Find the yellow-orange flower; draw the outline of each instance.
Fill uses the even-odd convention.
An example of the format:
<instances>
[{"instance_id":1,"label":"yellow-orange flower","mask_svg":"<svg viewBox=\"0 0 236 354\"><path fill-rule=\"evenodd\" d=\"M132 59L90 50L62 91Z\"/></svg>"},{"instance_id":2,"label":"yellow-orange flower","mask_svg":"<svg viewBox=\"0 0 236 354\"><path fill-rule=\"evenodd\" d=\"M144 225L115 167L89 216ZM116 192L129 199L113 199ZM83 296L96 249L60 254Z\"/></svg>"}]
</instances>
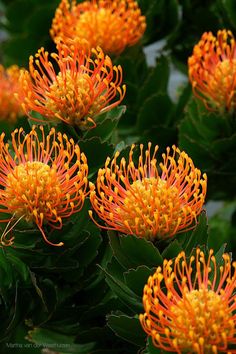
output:
<instances>
[{"instance_id":1,"label":"yellow-orange flower","mask_svg":"<svg viewBox=\"0 0 236 354\"><path fill-rule=\"evenodd\" d=\"M85 39L90 43L90 48L100 46L106 54L120 54L127 46L131 46L138 42L142 36L146 28L146 24L145 17L141 15L141 11L136 1L132 0L95 0L87 1L77 4L75 0L72 0L71 6L69 0L62 0L55 14L50 32L52 37L56 42L61 39L66 43L68 39L81 38Z\"/></svg>"},{"instance_id":2,"label":"yellow-orange flower","mask_svg":"<svg viewBox=\"0 0 236 354\"><path fill-rule=\"evenodd\" d=\"M49 245L62 246L62 242L55 244L48 240L43 230L43 226L47 224L55 229L60 229L63 224L62 219L68 217L72 214L80 211L83 205L86 194L88 169L87 161L85 155L81 153L78 145L74 143L73 139L68 139L65 134L57 133L53 127L46 137L42 126L38 133L34 126L31 131L25 135L22 128L15 130L12 134L12 146L4 142L4 132L0 137L0 212L12 215L8 219L4 218L0 220L2 222L25 219L28 223L34 222L41 232L44 239ZM8 243L5 232L1 239L2 244Z\"/></svg>"},{"instance_id":3,"label":"yellow-orange flower","mask_svg":"<svg viewBox=\"0 0 236 354\"><path fill-rule=\"evenodd\" d=\"M132 234L152 240L155 239L163 239L174 235L179 232L188 230L194 227L197 222L197 217L200 213L202 209L206 193L206 175L201 176L201 171L194 167L193 161L185 152L181 152L177 147L173 146L173 153L168 146L166 154L162 154L163 162L157 164L156 155L159 146L155 146L153 155L151 155L151 143L149 143L148 148L144 153L143 149L143 145L140 145L140 154L137 167L133 161L134 144L130 149L128 165L124 157L118 163L119 152L117 152L112 160L108 157L105 164L105 168L99 169L97 180L97 193L94 184L90 183L90 199L94 209L101 219L106 222L106 226L100 226L107 229L116 230L126 234ZM90 215L96 223L92 215L92 211L90 211Z\"/></svg>"},{"instance_id":4,"label":"yellow-orange flower","mask_svg":"<svg viewBox=\"0 0 236 354\"><path fill-rule=\"evenodd\" d=\"M122 67L113 66L110 58L104 55L103 51L99 48L93 49L88 53L86 48L81 44L74 40L73 44L67 45L60 43L57 45L58 53L52 53L51 56L54 62L49 60L49 53L42 48L38 52L35 57L31 56L29 60L29 71L23 71L20 79L22 88L19 98L26 114L32 119L39 121L38 117L33 116L31 111L35 111L50 120L60 120L69 124L77 126L82 129L96 124L96 116L111 109L119 104L125 96L125 85L121 86L122 80Z\"/></svg>"},{"instance_id":5,"label":"yellow-orange flower","mask_svg":"<svg viewBox=\"0 0 236 354\"><path fill-rule=\"evenodd\" d=\"M198 44L194 46L193 55L188 59L189 75L190 81L191 81L194 94L203 101L206 107L210 110L218 110L222 112L234 110L236 106L236 48L235 39L231 31L223 30L219 30L216 37L210 32L205 32Z\"/></svg>"},{"instance_id":6,"label":"yellow-orange flower","mask_svg":"<svg viewBox=\"0 0 236 354\"><path fill-rule=\"evenodd\" d=\"M174 261L170 260L164 260L163 267L158 267L154 275L149 277L148 281L144 288L143 298L143 302L145 313L139 316L143 328L148 335L152 337L153 344L157 347L169 352L184 353L210 354L225 353L236 353L236 349L230 349L231 345L236 343L236 297L235 293L236 283L236 262L231 265L230 254L224 254L218 265L211 249L207 258L203 252L197 249L196 254L187 260L184 252L181 252Z\"/></svg>"},{"instance_id":7,"label":"yellow-orange flower","mask_svg":"<svg viewBox=\"0 0 236 354\"><path fill-rule=\"evenodd\" d=\"M0 64L0 121L7 121L11 123L16 123L17 118L23 115L23 111L20 104L16 99L14 94L19 92L19 82L20 70L17 65L13 65L6 69Z\"/></svg>"}]
</instances>

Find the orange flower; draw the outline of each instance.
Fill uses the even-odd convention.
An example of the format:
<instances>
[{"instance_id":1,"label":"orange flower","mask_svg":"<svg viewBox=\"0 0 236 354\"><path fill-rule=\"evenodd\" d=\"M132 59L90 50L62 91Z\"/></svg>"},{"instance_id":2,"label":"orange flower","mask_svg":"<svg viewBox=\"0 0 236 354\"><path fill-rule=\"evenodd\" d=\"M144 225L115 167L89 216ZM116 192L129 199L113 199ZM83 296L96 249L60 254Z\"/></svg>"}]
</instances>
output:
<instances>
[{"instance_id":1,"label":"orange flower","mask_svg":"<svg viewBox=\"0 0 236 354\"><path fill-rule=\"evenodd\" d=\"M54 60L54 65L49 59L49 53L42 48L38 52L35 57L31 56L29 60L29 71L22 72L21 79L22 90L19 99L22 103L25 113L33 120L39 121L39 118L33 117L30 111L36 111L50 120L61 120L69 124L78 126L80 129L87 128L89 123L95 125L96 115L110 110L121 102L125 94L125 84L121 88L122 78L122 67L113 66L110 58L104 54L100 48L92 49L90 53L86 54L87 49L75 42L69 46L62 43L58 43L58 54L52 52L51 56ZM59 68L59 72L55 71Z\"/></svg>"},{"instance_id":2,"label":"orange flower","mask_svg":"<svg viewBox=\"0 0 236 354\"><path fill-rule=\"evenodd\" d=\"M0 64L0 121L7 121L12 123L16 123L17 118L23 115L23 111L20 104L13 95L19 91L19 82L20 70L17 65L13 65L6 69Z\"/></svg>"},{"instance_id":3,"label":"orange flower","mask_svg":"<svg viewBox=\"0 0 236 354\"><path fill-rule=\"evenodd\" d=\"M138 165L136 167L133 161L133 155L134 145L132 145L129 155L129 160L128 165L123 157L118 164L119 151L111 161L109 157L105 164L105 168L99 170L97 180L97 195L94 184L90 183L90 199L94 209L101 219L106 222L106 226L99 226L92 216L92 211L90 211L90 215L98 226L128 234L132 234L152 240L156 238L160 239L170 237L180 232L188 230L193 228L197 222L197 216L201 212L205 197L206 191L206 174L201 179L201 171L195 168L192 161L185 152L180 152L180 150L174 146L172 156L170 153L170 148L168 146L166 154L162 154L163 161L157 166L156 155L159 146L155 146L153 155L151 155L151 142L144 154L143 145L140 145L140 153Z\"/></svg>"},{"instance_id":4,"label":"orange flower","mask_svg":"<svg viewBox=\"0 0 236 354\"><path fill-rule=\"evenodd\" d=\"M55 14L50 32L53 39L57 42L58 38L66 42L68 39L83 38L89 42L90 48L100 46L105 53L119 55L127 46L131 46L139 41L145 31L146 27L145 17L142 16L137 2L133 0L95 0L87 1L77 4L75 0L72 0L71 6L69 0L62 0Z\"/></svg>"},{"instance_id":5,"label":"orange flower","mask_svg":"<svg viewBox=\"0 0 236 354\"><path fill-rule=\"evenodd\" d=\"M221 353L236 353L236 349L229 349L229 346L236 343L236 318L235 314L236 306L236 297L235 293L236 283L236 263L231 264L229 254L223 254L223 265L221 260L218 265L211 249L207 258L203 252L197 249L196 256L193 256L187 261L185 253L181 252L177 257L174 262L165 260L163 264L163 268L158 267L154 275L149 277L148 281L144 288L143 298L143 302L145 313L139 316L143 328L148 335L152 337L153 344L157 347L169 352L184 353L192 353L203 354L210 353L214 354Z\"/></svg>"},{"instance_id":6,"label":"orange flower","mask_svg":"<svg viewBox=\"0 0 236 354\"><path fill-rule=\"evenodd\" d=\"M80 211L83 205L86 194L88 169L86 157L72 139L68 139L65 134L57 133L53 127L46 137L42 126L38 134L34 126L28 135L24 134L23 128L17 129L12 133L12 146L4 142L4 132L0 137L0 148L1 152L0 159L0 212L4 213L11 214L11 218L0 220L2 222L25 219L29 223L34 222L41 232L44 239L49 245L60 246L64 243L53 244L47 239L43 230L43 225L46 224L55 229L60 229L62 226L62 219L68 217L72 214ZM12 240L6 240L6 232L1 239L2 244L12 244Z\"/></svg>"},{"instance_id":7,"label":"orange flower","mask_svg":"<svg viewBox=\"0 0 236 354\"><path fill-rule=\"evenodd\" d=\"M192 84L194 94L203 101L206 107L210 110L230 111L236 107L236 97L235 93L236 87L236 46L234 37L231 31L219 30L216 37L210 32L205 32L198 44L194 46L193 55L188 59L189 73L189 77Z\"/></svg>"}]
</instances>

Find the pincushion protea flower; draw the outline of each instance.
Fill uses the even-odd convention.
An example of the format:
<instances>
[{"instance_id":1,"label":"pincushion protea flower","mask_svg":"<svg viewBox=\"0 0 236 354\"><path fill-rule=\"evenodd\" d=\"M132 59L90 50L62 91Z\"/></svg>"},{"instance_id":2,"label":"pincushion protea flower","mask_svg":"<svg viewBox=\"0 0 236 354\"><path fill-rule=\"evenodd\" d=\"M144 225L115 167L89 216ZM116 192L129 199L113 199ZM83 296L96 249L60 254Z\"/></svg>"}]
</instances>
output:
<instances>
[{"instance_id":1,"label":"pincushion protea flower","mask_svg":"<svg viewBox=\"0 0 236 354\"><path fill-rule=\"evenodd\" d=\"M158 166L156 158L158 147L156 145L152 156L151 154L151 142L144 154L143 145L140 145L140 153L138 165L136 167L133 161L134 144L130 149L128 165L123 157L118 164L119 151L111 161L109 157L105 164L105 168L99 169L97 180L97 193L94 184L90 183L90 199L94 209L101 219L105 220L106 226L98 225L107 229L116 230L126 234L132 234L152 240L170 237L182 231L186 231L194 227L197 221L197 217L202 209L206 193L206 174L201 179L201 171L194 167L193 161L185 152L181 152L177 147L173 146L173 153L168 146L166 153L162 155L163 161ZM91 210L90 215L96 224L97 223L94 219Z\"/></svg>"},{"instance_id":2,"label":"pincushion protea flower","mask_svg":"<svg viewBox=\"0 0 236 354\"><path fill-rule=\"evenodd\" d=\"M11 218L0 220L2 222L24 219L29 223L34 222L41 232L44 239L49 245L61 246L63 243L54 244L48 240L43 230L43 226L47 224L55 229L60 229L63 224L62 219L68 217L72 214L81 210L86 195L88 168L86 157L72 139L68 139L65 134L57 133L53 127L46 137L42 126L38 134L35 126L26 136L22 128L15 130L12 134L12 146L4 142L4 132L0 137L0 183L1 187L0 192L0 212L3 213L11 214ZM3 244L8 244L5 233L1 240Z\"/></svg>"},{"instance_id":3,"label":"pincushion protea flower","mask_svg":"<svg viewBox=\"0 0 236 354\"><path fill-rule=\"evenodd\" d=\"M231 264L229 254L223 254L223 265L221 260L218 265L211 249L207 258L203 252L197 249L196 255L187 260L184 252L180 253L175 260L164 261L163 268L158 267L154 275L149 277L148 281L144 288L143 298L143 302L145 313L139 316L142 326L146 333L152 337L153 344L157 347L169 352L184 353L196 353L201 354L210 353L214 354L219 353L236 353L236 349L230 349L229 346L236 343L236 318L235 314L236 306L236 297L235 293L236 283L236 263Z\"/></svg>"},{"instance_id":4,"label":"pincushion protea flower","mask_svg":"<svg viewBox=\"0 0 236 354\"><path fill-rule=\"evenodd\" d=\"M216 37L210 32L205 32L198 44L194 46L193 55L188 59L189 77L192 84L194 94L201 99L209 110L230 111L235 109L236 105L236 97L235 93L236 87L236 46L234 37L231 31L223 30L219 30Z\"/></svg>"},{"instance_id":5,"label":"pincushion protea flower","mask_svg":"<svg viewBox=\"0 0 236 354\"><path fill-rule=\"evenodd\" d=\"M92 123L95 126L96 116L111 109L119 104L125 96L125 84L121 88L122 78L122 67L113 66L110 58L104 55L103 51L99 48L93 49L88 53L84 45L74 41L74 43L68 46L62 43L58 43L58 54L54 53L50 54L55 63L49 60L49 53L42 48L38 52L35 57L31 56L29 60L29 71L22 72L21 81L22 90L19 99L22 103L25 113L32 119L38 121L39 118L33 117L31 111L35 111L39 113L50 120L60 120L69 124L77 126L81 129L86 128ZM55 71L59 68L59 72Z\"/></svg>"},{"instance_id":6,"label":"pincushion protea flower","mask_svg":"<svg viewBox=\"0 0 236 354\"><path fill-rule=\"evenodd\" d=\"M15 123L18 117L23 116L23 111L20 104L16 99L14 94L19 92L19 83L20 69L17 65L13 65L6 69L0 64L0 121L7 121L11 123Z\"/></svg>"},{"instance_id":7,"label":"pincushion protea flower","mask_svg":"<svg viewBox=\"0 0 236 354\"><path fill-rule=\"evenodd\" d=\"M84 38L90 43L90 48L100 46L106 54L120 54L127 46L131 46L138 42L142 36L146 28L145 16L142 16L137 2L133 0L95 0L87 1L77 4L75 0L72 0L71 6L69 0L62 0L55 14L50 32L53 39L57 42L58 38L65 42L69 39L78 38Z\"/></svg>"}]
</instances>

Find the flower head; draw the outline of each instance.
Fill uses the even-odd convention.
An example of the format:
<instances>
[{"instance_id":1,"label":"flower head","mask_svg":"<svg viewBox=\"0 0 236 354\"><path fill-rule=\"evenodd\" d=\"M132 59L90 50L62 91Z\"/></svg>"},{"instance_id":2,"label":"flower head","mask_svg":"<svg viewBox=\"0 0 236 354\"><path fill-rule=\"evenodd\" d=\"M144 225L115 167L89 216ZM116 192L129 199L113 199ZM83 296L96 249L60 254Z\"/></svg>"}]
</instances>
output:
<instances>
[{"instance_id":1,"label":"flower head","mask_svg":"<svg viewBox=\"0 0 236 354\"><path fill-rule=\"evenodd\" d=\"M16 123L17 118L23 115L23 111L20 104L16 99L14 94L19 92L19 82L20 70L17 65L13 65L6 69L0 64L0 121L7 121L12 123Z\"/></svg>"},{"instance_id":2,"label":"flower head","mask_svg":"<svg viewBox=\"0 0 236 354\"><path fill-rule=\"evenodd\" d=\"M4 213L11 214L12 218L0 220L1 222L16 219L18 220L23 219L30 223L35 223L41 232L46 242L52 245L60 246L64 243L54 244L47 240L42 227L47 224L55 229L60 229L63 224L62 219L68 217L72 214L80 211L83 205L86 194L88 169L87 162L85 155L81 153L79 147L72 139L68 139L65 134L57 133L53 127L46 137L42 126L38 133L34 126L30 132L25 135L22 128L15 130L12 134L12 146L4 142L4 132L0 137L0 212ZM2 244L7 242L2 238Z\"/></svg>"},{"instance_id":3,"label":"flower head","mask_svg":"<svg viewBox=\"0 0 236 354\"><path fill-rule=\"evenodd\" d=\"M184 252L180 253L175 260L164 261L163 268L158 267L154 275L149 277L148 281L144 288L143 298L143 302L145 313L139 316L143 328L147 334L151 336L154 346L171 352L184 353L182 352L199 354L236 353L236 350L229 349L229 345L236 344L236 319L235 315L236 303L235 286L236 288L236 262L231 266L230 258L229 254L223 254L223 265L221 260L218 265L211 249L209 254L206 258L203 252L197 249L196 254L187 260Z\"/></svg>"},{"instance_id":4,"label":"flower head","mask_svg":"<svg viewBox=\"0 0 236 354\"><path fill-rule=\"evenodd\" d=\"M207 108L211 110L229 111L236 108L236 96L235 92L236 86L236 46L234 37L231 31L223 30L219 30L216 37L210 32L205 32L198 44L194 46L193 55L188 59L189 73L189 77L192 84L194 94L203 101Z\"/></svg>"},{"instance_id":5,"label":"flower head","mask_svg":"<svg viewBox=\"0 0 236 354\"><path fill-rule=\"evenodd\" d=\"M62 0L56 12L52 23L52 27L50 32L53 39L57 42L58 38L66 42L68 39L79 38L84 38L90 43L90 48L100 46L106 54L120 54L127 46L131 46L140 40L146 28L145 16L142 16L137 2L133 0L93 0L87 1L77 4L75 0L70 3L69 0Z\"/></svg>"},{"instance_id":6,"label":"flower head","mask_svg":"<svg viewBox=\"0 0 236 354\"><path fill-rule=\"evenodd\" d=\"M134 144L130 149L128 165L123 157L118 164L119 151L111 161L109 157L105 164L105 168L99 169L97 180L97 193L96 193L94 184L90 184L90 199L93 207L96 212L106 223L105 228L119 231L126 234L134 234L151 240L157 238L163 239L174 235L179 232L193 228L197 220L197 215L201 212L205 197L206 191L206 174L201 179L201 171L194 167L193 161L185 152L181 152L177 147L173 146L173 153L168 146L166 154L162 154L163 160L158 166L156 158L158 147L156 145L152 156L151 153L151 143L149 143L148 148L144 153L143 149L143 145L140 145L140 154L137 167L133 161ZM92 210L90 214L92 217Z\"/></svg>"},{"instance_id":7,"label":"flower head","mask_svg":"<svg viewBox=\"0 0 236 354\"><path fill-rule=\"evenodd\" d=\"M31 56L29 60L29 71L22 72L21 81L22 90L19 98L26 114L32 119L39 120L39 118L33 117L31 113L32 109L50 120L60 120L69 124L78 126L80 129L85 128L92 124L95 125L96 116L111 109L119 104L125 96L125 85L121 87L122 79L122 67L113 66L110 58L104 54L100 48L93 49L88 53L86 49L75 40L72 45L66 45L62 43L58 43L58 53L52 53L51 57L54 61L49 61L49 53L42 48L38 52L35 57Z\"/></svg>"}]
</instances>

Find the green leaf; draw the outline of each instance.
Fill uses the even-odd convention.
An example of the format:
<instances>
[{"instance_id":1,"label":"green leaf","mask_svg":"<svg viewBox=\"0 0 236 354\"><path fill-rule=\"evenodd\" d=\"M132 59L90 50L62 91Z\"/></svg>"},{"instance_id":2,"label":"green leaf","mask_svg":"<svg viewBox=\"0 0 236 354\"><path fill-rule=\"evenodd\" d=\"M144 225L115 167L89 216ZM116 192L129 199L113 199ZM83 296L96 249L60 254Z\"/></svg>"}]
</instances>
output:
<instances>
[{"instance_id":1,"label":"green leaf","mask_svg":"<svg viewBox=\"0 0 236 354\"><path fill-rule=\"evenodd\" d=\"M220 2L221 4L224 8L226 12L231 25L235 28L236 28L236 4L234 0L221 0Z\"/></svg>"},{"instance_id":2,"label":"green leaf","mask_svg":"<svg viewBox=\"0 0 236 354\"><path fill-rule=\"evenodd\" d=\"M219 159L224 157L225 153L226 155L226 152L229 157L232 153L232 149L236 146L236 134L233 134L232 136L219 139L215 140L212 144L212 148L215 153L219 155ZM236 155L233 155L233 159L235 156Z\"/></svg>"},{"instance_id":3,"label":"green leaf","mask_svg":"<svg viewBox=\"0 0 236 354\"><path fill-rule=\"evenodd\" d=\"M110 111L100 115L96 117L95 122L96 120L96 127L87 131L83 134L83 139L89 139L93 137L99 137L101 140L101 142L105 142L109 140L112 136L113 135L116 128L121 117L125 112L127 107L123 106L117 106Z\"/></svg>"},{"instance_id":4,"label":"green leaf","mask_svg":"<svg viewBox=\"0 0 236 354\"><path fill-rule=\"evenodd\" d=\"M110 274L114 276L114 277L122 282L124 282L124 274L125 268L118 262L116 257L113 256L110 262L108 263L106 268L109 273Z\"/></svg>"},{"instance_id":5,"label":"green leaf","mask_svg":"<svg viewBox=\"0 0 236 354\"><path fill-rule=\"evenodd\" d=\"M153 127L154 128L158 126L168 126L169 122L174 111L174 103L170 100L169 96L162 94L155 94L145 100L140 109L138 114L137 123L137 127L139 131L143 132L144 130L148 130Z\"/></svg>"},{"instance_id":6,"label":"green leaf","mask_svg":"<svg viewBox=\"0 0 236 354\"><path fill-rule=\"evenodd\" d=\"M108 243L105 243L106 241L101 244L101 245L99 249L98 256L95 262L100 264L102 268L107 268L111 261L113 257L111 248L110 247ZM87 277L88 281L84 283L84 289L93 291L94 287L98 284L104 279L104 275L100 268L97 267L95 271L93 272L92 273L92 277L88 279Z\"/></svg>"},{"instance_id":7,"label":"green leaf","mask_svg":"<svg viewBox=\"0 0 236 354\"><path fill-rule=\"evenodd\" d=\"M38 348L28 341L26 338L28 331L28 327L21 323L15 328L10 339L9 338L4 341L4 342L0 344L0 352L6 354L11 354L15 352L17 352L17 354L42 354L42 348Z\"/></svg>"},{"instance_id":8,"label":"green leaf","mask_svg":"<svg viewBox=\"0 0 236 354\"><path fill-rule=\"evenodd\" d=\"M88 354L94 347L96 343L90 343L82 345L74 343L74 337L68 336L62 335L64 334L54 332L43 328L35 328L28 333L28 340L42 347L42 349L47 347L51 350L58 351L58 350L62 353Z\"/></svg>"},{"instance_id":9,"label":"green leaf","mask_svg":"<svg viewBox=\"0 0 236 354\"><path fill-rule=\"evenodd\" d=\"M45 322L47 322L54 312L56 308L58 300L57 295L57 291L56 286L51 280L47 279L38 279L36 275L33 273L31 273L31 277L32 283L38 296L35 300L35 303L37 303L40 309L40 311L36 311L32 314L33 322L41 325Z\"/></svg>"},{"instance_id":10,"label":"green leaf","mask_svg":"<svg viewBox=\"0 0 236 354\"><path fill-rule=\"evenodd\" d=\"M79 263L81 267L84 267L89 265L96 256L98 253L100 243L101 245L102 239L100 234L100 230L94 225L93 230L93 232L89 233L90 232L86 231L89 237L87 238L85 243L81 246L80 250Z\"/></svg>"},{"instance_id":11,"label":"green leaf","mask_svg":"<svg viewBox=\"0 0 236 354\"><path fill-rule=\"evenodd\" d=\"M11 134L14 129L14 124L8 123L7 125L5 121L0 121L0 134L4 133L5 135L5 142L6 140L11 138Z\"/></svg>"},{"instance_id":12,"label":"green leaf","mask_svg":"<svg viewBox=\"0 0 236 354\"><path fill-rule=\"evenodd\" d=\"M1 310L3 310L3 308L2 299L3 301L5 306L6 316L3 311L1 312L2 314L1 331L0 338L4 340L7 337L12 333L19 320L18 314L20 305L22 305L20 300L19 299L19 293L18 284L16 283L14 287L12 285L11 294L7 293L4 294L3 295L4 290L2 288L0 289L1 299L0 297L1 303ZM4 298L6 294L8 295L8 298ZM5 316L5 321L4 322L4 318Z\"/></svg>"},{"instance_id":13,"label":"green leaf","mask_svg":"<svg viewBox=\"0 0 236 354\"><path fill-rule=\"evenodd\" d=\"M221 244L226 244L230 243L230 237L232 233L235 234L235 230L233 228L233 231L229 221L225 220L222 219L216 216L216 217L211 218L209 224L209 228L208 247L217 250L223 245Z\"/></svg>"},{"instance_id":14,"label":"green leaf","mask_svg":"<svg viewBox=\"0 0 236 354\"><path fill-rule=\"evenodd\" d=\"M8 20L9 24L9 29L13 32L22 32L24 27L25 26L23 26L28 17L32 12L33 2L32 0L16 0L9 4L10 5L6 7L6 16Z\"/></svg>"},{"instance_id":15,"label":"green leaf","mask_svg":"<svg viewBox=\"0 0 236 354\"><path fill-rule=\"evenodd\" d=\"M165 28L168 33L175 30L176 26L178 25L179 11L179 4L178 0L169 0L167 3L167 1L165 2L167 18L167 21L163 22L165 23Z\"/></svg>"},{"instance_id":16,"label":"green leaf","mask_svg":"<svg viewBox=\"0 0 236 354\"><path fill-rule=\"evenodd\" d=\"M222 115L210 112L208 112L201 102L195 100L189 101L184 119L181 123L179 129L179 142L180 148L184 150L190 155L197 167L201 169L209 175L209 182L208 195L211 199L222 198L235 195L232 192L231 184L234 184L234 176L236 172L236 158L234 152L234 148L236 144L235 121L229 114Z\"/></svg>"},{"instance_id":17,"label":"green leaf","mask_svg":"<svg viewBox=\"0 0 236 354\"><path fill-rule=\"evenodd\" d=\"M118 235L114 233L108 232L110 242L114 255L120 264L126 269L135 268L141 265L145 265L148 267L155 267L162 263L163 260L157 248L153 244L153 243L143 238L139 238L133 235Z\"/></svg>"},{"instance_id":18,"label":"green leaf","mask_svg":"<svg viewBox=\"0 0 236 354\"><path fill-rule=\"evenodd\" d=\"M89 219L88 211L91 207L88 197L85 201L81 211L74 214L66 221L61 230L54 230L50 232L50 239L64 242L64 246L60 249L67 249L71 247L77 246L83 243L86 238L84 232L89 232L90 230L94 230L94 225L90 218Z\"/></svg>"},{"instance_id":19,"label":"green leaf","mask_svg":"<svg viewBox=\"0 0 236 354\"><path fill-rule=\"evenodd\" d=\"M11 263L9 261L4 249L2 248L0 248L0 278L2 279L1 284L2 291L5 288L10 288L13 286L15 278Z\"/></svg>"},{"instance_id":20,"label":"green leaf","mask_svg":"<svg viewBox=\"0 0 236 354\"><path fill-rule=\"evenodd\" d=\"M178 12L179 6L177 0L158 0L160 1L152 0L147 1L143 0L139 0L140 5L144 9L147 23L147 28L144 34L143 42L153 42L168 35L169 33L175 29L178 23L179 11ZM156 23L159 23L157 28Z\"/></svg>"},{"instance_id":21,"label":"green leaf","mask_svg":"<svg viewBox=\"0 0 236 354\"><path fill-rule=\"evenodd\" d=\"M158 93L165 94L167 93L168 82L169 76L169 69L168 60L163 56L159 58L158 59L157 65L153 68L150 69L150 72L142 86L139 92L138 98L138 102L143 102L148 98L153 95Z\"/></svg>"},{"instance_id":22,"label":"green leaf","mask_svg":"<svg viewBox=\"0 0 236 354\"><path fill-rule=\"evenodd\" d=\"M175 239L166 247L162 254L163 259L167 259L167 260L175 258L179 253L183 251L183 249L180 244L178 240L176 239ZM176 237L178 238L178 234Z\"/></svg>"},{"instance_id":23,"label":"green leaf","mask_svg":"<svg viewBox=\"0 0 236 354\"><path fill-rule=\"evenodd\" d=\"M190 235L188 231L188 233L186 233L186 237L185 241L183 245L183 249L185 250L186 255L190 255L193 249L201 245L207 245L208 241L208 220L205 212L203 210L198 219L198 223L194 230L193 230Z\"/></svg>"},{"instance_id":24,"label":"green leaf","mask_svg":"<svg viewBox=\"0 0 236 354\"><path fill-rule=\"evenodd\" d=\"M104 314L111 312L115 308L119 310L122 304L118 303L116 295L114 295L112 291L108 288L106 283L104 282L99 289L98 285L95 289L90 289L90 291L86 292L86 302L87 306L85 311L85 307L82 315L80 318L81 328L85 325L90 325L94 318L104 318ZM106 293L104 298L104 292Z\"/></svg>"},{"instance_id":25,"label":"green leaf","mask_svg":"<svg viewBox=\"0 0 236 354\"><path fill-rule=\"evenodd\" d=\"M200 140L200 142L206 146L209 146L212 141L220 137L228 132L228 125L225 118L221 115L215 112L211 112L207 110L202 102L193 97L188 103L185 109L185 113L183 122L183 126L180 127L180 132L185 132L183 133L190 135L193 139L196 135L196 139Z\"/></svg>"},{"instance_id":26,"label":"green leaf","mask_svg":"<svg viewBox=\"0 0 236 354\"><path fill-rule=\"evenodd\" d=\"M136 345L137 346L144 346L145 344L146 333L143 331L138 318L126 316L127 315L118 315L112 314L107 316L108 321L108 325L115 333L115 334L123 339Z\"/></svg>"},{"instance_id":27,"label":"green leaf","mask_svg":"<svg viewBox=\"0 0 236 354\"><path fill-rule=\"evenodd\" d=\"M224 262L223 258L222 257L225 252L226 244L223 244L220 248L215 254L215 257L217 265L221 266Z\"/></svg>"},{"instance_id":28,"label":"green leaf","mask_svg":"<svg viewBox=\"0 0 236 354\"><path fill-rule=\"evenodd\" d=\"M29 56L33 54L38 50L37 45L34 39L24 34L17 34L14 36L10 37L10 39L4 43L2 45L6 59L7 66L13 65L16 64L22 67L28 68L28 64ZM24 50L21 49L24 48Z\"/></svg>"},{"instance_id":29,"label":"green leaf","mask_svg":"<svg viewBox=\"0 0 236 354\"><path fill-rule=\"evenodd\" d=\"M150 142L156 142L159 147L159 148L158 152L160 157L162 152L166 152L166 148L167 146L171 146L177 142L177 128L173 126L169 127L168 127L164 125L160 125L156 126L150 126L148 130L146 130L142 133L141 142L144 144Z\"/></svg>"},{"instance_id":30,"label":"green leaf","mask_svg":"<svg viewBox=\"0 0 236 354\"><path fill-rule=\"evenodd\" d=\"M29 280L30 276L29 268L28 267L24 262L14 255L10 253L11 252L9 249L9 253L8 252L7 257L12 266L13 270L15 274L19 275L23 282L27 282Z\"/></svg>"},{"instance_id":31,"label":"green leaf","mask_svg":"<svg viewBox=\"0 0 236 354\"><path fill-rule=\"evenodd\" d=\"M105 275L107 284L108 284L111 289L117 296L120 301L131 310L135 313L142 311L142 305L141 298L138 296L121 281L116 278L116 277L112 275L105 269L101 267L100 267L103 271Z\"/></svg>"},{"instance_id":32,"label":"green leaf","mask_svg":"<svg viewBox=\"0 0 236 354\"><path fill-rule=\"evenodd\" d=\"M79 344L88 343L96 340L96 347L88 354L117 354L117 343L121 352L122 354L122 348L126 348L130 345L126 342L122 341L118 338L115 335L111 329L106 325L101 327L99 326L93 326L89 325L84 331L83 327L78 327L78 335L76 339L76 343L81 343ZM111 347L113 348L115 349L111 349ZM122 346L122 347L121 349L120 346Z\"/></svg>"},{"instance_id":33,"label":"green leaf","mask_svg":"<svg viewBox=\"0 0 236 354\"><path fill-rule=\"evenodd\" d=\"M120 117L126 112L126 106L124 105L119 105L115 107L107 112L104 113L98 116L97 117L97 121L98 123L102 123L104 120L109 119L110 119L114 121L119 121Z\"/></svg>"},{"instance_id":34,"label":"green leaf","mask_svg":"<svg viewBox=\"0 0 236 354\"><path fill-rule=\"evenodd\" d=\"M198 141L191 138L187 135L184 134L179 137L179 145L180 149L185 151L193 161L196 167L197 167L206 172L207 171L214 169L216 162L215 157L214 157L209 149L198 143Z\"/></svg>"},{"instance_id":35,"label":"green leaf","mask_svg":"<svg viewBox=\"0 0 236 354\"><path fill-rule=\"evenodd\" d=\"M192 90L192 88L189 82L188 84L184 86L181 90L178 100L176 110L176 116L181 118L180 119L182 120L186 107L186 105L189 100L191 96Z\"/></svg>"},{"instance_id":36,"label":"green leaf","mask_svg":"<svg viewBox=\"0 0 236 354\"><path fill-rule=\"evenodd\" d=\"M135 269L130 269L124 273L124 277L126 285L139 296L141 297L143 294L143 290L144 286L147 282L149 276L154 274L156 267L151 269L144 265L140 266ZM161 265L160 263L156 266Z\"/></svg>"},{"instance_id":37,"label":"green leaf","mask_svg":"<svg viewBox=\"0 0 236 354\"><path fill-rule=\"evenodd\" d=\"M112 156L114 151L113 146L108 144L109 143L105 142L102 143L100 138L98 137L92 137L92 138L85 140L83 140L79 141L79 145L81 149L81 151L85 153L86 156L88 161L89 171L89 175L90 177L97 172L97 171L99 167L103 167L105 164L106 159L108 156Z\"/></svg>"},{"instance_id":38,"label":"green leaf","mask_svg":"<svg viewBox=\"0 0 236 354\"><path fill-rule=\"evenodd\" d=\"M28 31L35 40L38 41L42 40L42 38L50 36L49 35L49 29L51 26L53 16L55 11L55 7L54 4L47 2L49 3L43 4L42 3L34 8L34 11L31 10L30 14L28 16L24 16L25 20L25 30L29 30Z\"/></svg>"}]
</instances>

